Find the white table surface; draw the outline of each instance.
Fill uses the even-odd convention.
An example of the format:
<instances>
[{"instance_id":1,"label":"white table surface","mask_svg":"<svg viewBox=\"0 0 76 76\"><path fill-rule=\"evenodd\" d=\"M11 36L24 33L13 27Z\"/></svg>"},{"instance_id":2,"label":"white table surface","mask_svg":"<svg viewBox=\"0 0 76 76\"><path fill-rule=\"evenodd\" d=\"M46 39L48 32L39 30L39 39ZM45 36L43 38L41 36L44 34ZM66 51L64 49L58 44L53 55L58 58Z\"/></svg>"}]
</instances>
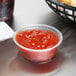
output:
<instances>
[{"instance_id":1,"label":"white table surface","mask_svg":"<svg viewBox=\"0 0 76 76\"><path fill-rule=\"evenodd\" d=\"M37 65L29 62L23 59L23 56L22 58L20 54L19 56L18 50L19 51L15 44L14 43L12 39L7 40L2 42L0 42L0 76L52 76L50 75L57 76L76 76L76 26L75 28L76 23L73 24L71 21L67 21L63 19L59 16L54 13L48 6L45 2L45 0L15 0L14 17L12 24L11 24L14 31L18 30L26 26L29 26L29 24L46 24L51 25L56 27L63 33L64 39L63 43L62 43L58 49L58 53L56 58L53 62L55 63L53 65L51 62L44 65ZM55 69L56 70L51 72L51 68L57 65L59 66ZM38 72L34 74L31 74L33 73L29 71L32 70L30 71L34 71ZM55 72L53 75L52 72ZM28 73L27 71L28 69Z\"/></svg>"}]
</instances>

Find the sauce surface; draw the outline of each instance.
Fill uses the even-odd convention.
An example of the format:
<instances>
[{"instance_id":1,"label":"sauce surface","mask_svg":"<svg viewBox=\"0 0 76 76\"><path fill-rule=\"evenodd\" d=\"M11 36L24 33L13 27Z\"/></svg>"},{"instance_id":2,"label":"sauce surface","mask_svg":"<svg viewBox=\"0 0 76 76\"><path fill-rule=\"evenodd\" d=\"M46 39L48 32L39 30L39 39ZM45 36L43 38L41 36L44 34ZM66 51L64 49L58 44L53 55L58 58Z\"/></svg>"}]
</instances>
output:
<instances>
[{"instance_id":1,"label":"sauce surface","mask_svg":"<svg viewBox=\"0 0 76 76\"><path fill-rule=\"evenodd\" d=\"M56 34L50 31L46 30L41 30L34 29L30 30L27 30L18 32L16 35L16 41L21 45L27 48L34 49L38 49L36 50L41 49L45 49L50 48L56 45L59 41L59 39Z\"/></svg>"}]
</instances>

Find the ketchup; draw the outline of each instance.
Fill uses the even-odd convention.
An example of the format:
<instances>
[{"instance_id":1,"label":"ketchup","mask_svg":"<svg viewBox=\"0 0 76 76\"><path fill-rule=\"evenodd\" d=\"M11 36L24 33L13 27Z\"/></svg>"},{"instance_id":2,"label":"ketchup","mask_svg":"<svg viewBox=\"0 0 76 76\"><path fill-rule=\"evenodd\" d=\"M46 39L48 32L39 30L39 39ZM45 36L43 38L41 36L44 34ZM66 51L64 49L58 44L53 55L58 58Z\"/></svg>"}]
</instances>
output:
<instances>
[{"instance_id":1,"label":"ketchup","mask_svg":"<svg viewBox=\"0 0 76 76\"><path fill-rule=\"evenodd\" d=\"M41 50L39 49L44 49L51 48L56 45L59 41L59 39L57 35L51 31L47 30L46 30L32 29L31 30L27 30L21 31L16 34L16 41L21 45L27 48Z\"/></svg>"}]
</instances>

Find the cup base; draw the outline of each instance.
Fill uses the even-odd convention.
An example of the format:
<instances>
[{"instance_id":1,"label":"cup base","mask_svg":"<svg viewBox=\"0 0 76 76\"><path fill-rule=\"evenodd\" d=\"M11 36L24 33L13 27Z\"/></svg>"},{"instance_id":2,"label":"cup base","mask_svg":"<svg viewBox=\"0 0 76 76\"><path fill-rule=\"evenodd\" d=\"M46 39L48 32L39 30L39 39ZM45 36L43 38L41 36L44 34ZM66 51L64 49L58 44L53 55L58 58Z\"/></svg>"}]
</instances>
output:
<instances>
[{"instance_id":1,"label":"cup base","mask_svg":"<svg viewBox=\"0 0 76 76\"><path fill-rule=\"evenodd\" d=\"M54 57L51 58L45 61L38 61L40 62L33 60L31 60L27 59L23 56L24 59L30 62L38 64L45 64L51 62L56 58L56 54L55 53ZM21 54L21 56L22 56L22 55Z\"/></svg>"}]
</instances>

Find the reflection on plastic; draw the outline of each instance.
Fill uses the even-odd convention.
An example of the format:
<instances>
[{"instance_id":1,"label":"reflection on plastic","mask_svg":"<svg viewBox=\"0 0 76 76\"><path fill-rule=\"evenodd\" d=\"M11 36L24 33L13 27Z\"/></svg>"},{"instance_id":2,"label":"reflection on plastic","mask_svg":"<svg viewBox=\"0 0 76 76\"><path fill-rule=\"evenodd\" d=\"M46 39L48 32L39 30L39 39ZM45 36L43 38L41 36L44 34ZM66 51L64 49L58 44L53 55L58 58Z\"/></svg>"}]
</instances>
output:
<instances>
[{"instance_id":1,"label":"reflection on plastic","mask_svg":"<svg viewBox=\"0 0 76 76\"><path fill-rule=\"evenodd\" d=\"M52 72L53 73L54 71L54 73L58 72L58 68L59 70L63 61L61 60L63 60L62 57L63 56L62 53L59 52L53 60L49 62L44 64L40 64L32 62L26 60L18 53L17 57L10 62L9 67L10 65L10 70L14 72L20 72L18 73L23 72L26 74L26 73L30 73L31 74L31 73L36 74L50 74L50 76ZM31 76L32 76L33 75L31 75Z\"/></svg>"}]
</instances>

